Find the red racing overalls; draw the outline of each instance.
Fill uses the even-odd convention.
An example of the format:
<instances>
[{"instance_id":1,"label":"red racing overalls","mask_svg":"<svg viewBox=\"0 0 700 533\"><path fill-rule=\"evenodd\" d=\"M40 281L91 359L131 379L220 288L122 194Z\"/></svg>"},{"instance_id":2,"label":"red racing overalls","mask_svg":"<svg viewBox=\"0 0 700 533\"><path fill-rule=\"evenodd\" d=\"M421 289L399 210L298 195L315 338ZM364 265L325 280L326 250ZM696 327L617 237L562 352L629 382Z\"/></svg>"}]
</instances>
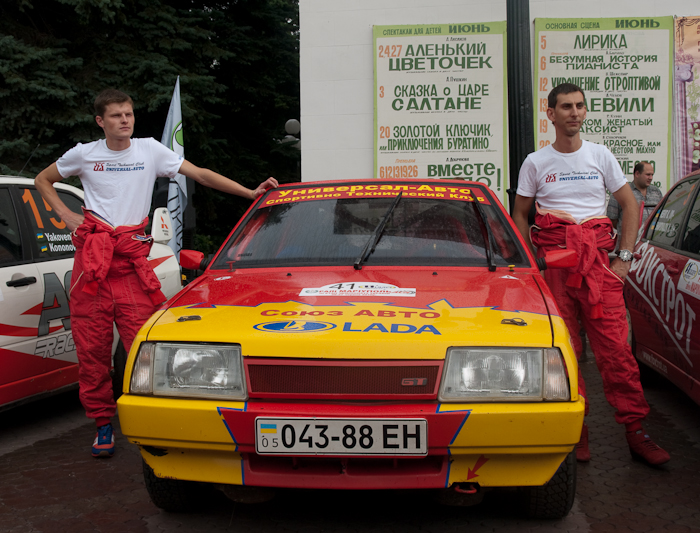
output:
<instances>
[{"instance_id":1,"label":"red racing overalls","mask_svg":"<svg viewBox=\"0 0 700 533\"><path fill-rule=\"evenodd\" d=\"M117 324L117 329L127 354L138 330L154 312L159 304L166 300L160 289L160 282L147 261L152 244L152 238L144 234L148 218L138 225L114 227L90 211L85 210L85 220L72 235L76 250L71 282L70 303L71 326L79 364L79 376L80 398L88 417L96 420L98 426L108 422L116 411L110 374L112 363L113 323Z\"/></svg>"},{"instance_id":2,"label":"red racing overalls","mask_svg":"<svg viewBox=\"0 0 700 533\"><path fill-rule=\"evenodd\" d=\"M623 280L609 269L608 253L614 251L615 243L611 221L606 217L588 219L578 224L538 210L531 234L532 241L540 258L547 250L570 249L577 250L579 260L576 266L565 269L548 269L544 271L545 279L557 303L562 317L567 325L576 354L579 359L582 352L579 315L594 353L596 362L602 378L606 399L616 409L615 418L618 423L625 424L643 419L650 412L640 383L638 366L628 343L628 328L623 292ZM579 368L579 392L586 400L586 415L589 407L583 379Z\"/></svg>"}]
</instances>

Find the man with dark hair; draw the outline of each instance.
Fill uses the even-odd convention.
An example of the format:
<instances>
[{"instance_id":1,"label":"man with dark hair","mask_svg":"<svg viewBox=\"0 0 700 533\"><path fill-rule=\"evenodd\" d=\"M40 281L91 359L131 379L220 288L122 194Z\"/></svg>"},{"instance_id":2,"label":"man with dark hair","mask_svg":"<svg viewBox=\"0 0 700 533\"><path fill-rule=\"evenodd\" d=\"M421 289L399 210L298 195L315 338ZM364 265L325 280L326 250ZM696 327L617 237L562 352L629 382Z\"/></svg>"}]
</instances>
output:
<instances>
[{"instance_id":1,"label":"man with dark hair","mask_svg":"<svg viewBox=\"0 0 700 533\"><path fill-rule=\"evenodd\" d=\"M71 327L79 361L80 398L88 417L96 420L97 434L92 447L94 457L111 457L114 452L114 439L111 419L116 411L110 375L114 322L127 353L138 330L165 299L160 289L160 283L146 260L153 240L144 234L156 177L172 177L180 173L208 187L253 200L279 183L270 177L253 191L209 169L199 168L152 138L132 138L135 121L131 97L121 91L106 89L95 100L96 122L104 131L105 139L86 144L78 144L37 175L35 184L44 199L71 230L76 251L70 290ZM84 214L72 212L59 198L52 184L72 175L80 177L85 194Z\"/></svg>"},{"instance_id":2,"label":"man with dark hair","mask_svg":"<svg viewBox=\"0 0 700 533\"><path fill-rule=\"evenodd\" d=\"M656 206L663 199L663 194L660 189L652 184L654 173L654 167L648 161L641 161L636 164L634 168L633 181L628 183L639 206L637 211L640 215L639 223L641 227L647 219ZM607 215L611 220L614 228L620 233L622 232L622 225L618 223L622 218L622 210L619 204L615 198L611 197L608 204Z\"/></svg>"},{"instance_id":3,"label":"man with dark hair","mask_svg":"<svg viewBox=\"0 0 700 533\"><path fill-rule=\"evenodd\" d=\"M629 269L638 225L637 203L615 158L607 147L580 139L580 130L586 115L585 94L578 86L566 83L558 86L549 94L547 116L556 130L556 139L553 144L529 155L521 167L513 215L516 224L528 245L536 247L539 257L547 251L564 248L577 250L579 264L568 269L549 269L544 272L545 279L555 298L562 317L567 325L577 356L581 355L582 345L579 333L579 316L587 332L603 382L606 399L616 410L616 422L626 425L626 437L632 456L653 465L666 463L671 457L645 434L641 422L649 412L639 379L638 367L627 341L628 328L622 288ZM605 215L606 188L623 208L623 232L620 236L621 246L619 256L610 263L607 255L615 248L615 238L611 222ZM588 428L584 423L580 442L575 449L578 461L589 461ZM527 217L537 197L537 212L531 236ZM579 393L586 399L585 385L579 370Z\"/></svg>"}]
</instances>

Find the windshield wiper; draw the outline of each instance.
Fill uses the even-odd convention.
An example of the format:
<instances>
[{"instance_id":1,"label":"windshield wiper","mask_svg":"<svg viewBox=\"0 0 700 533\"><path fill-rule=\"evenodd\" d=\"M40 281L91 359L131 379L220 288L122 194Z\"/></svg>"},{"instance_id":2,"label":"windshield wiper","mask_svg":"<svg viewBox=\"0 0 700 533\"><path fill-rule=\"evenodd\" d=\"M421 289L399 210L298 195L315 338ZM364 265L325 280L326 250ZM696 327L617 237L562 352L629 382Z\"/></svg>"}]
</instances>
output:
<instances>
[{"instance_id":1,"label":"windshield wiper","mask_svg":"<svg viewBox=\"0 0 700 533\"><path fill-rule=\"evenodd\" d=\"M482 207L476 198L473 203L481 220L482 226L486 230L485 249L489 272L493 272L496 270L496 266L493 257L492 249L495 248L493 235Z\"/></svg>"},{"instance_id":2,"label":"windshield wiper","mask_svg":"<svg viewBox=\"0 0 700 533\"><path fill-rule=\"evenodd\" d=\"M387 221L400 201L402 194L402 190L397 196L390 207L372 233L361 254L354 262L354 269L359 270L361 269L364 262L375 250L385 228Z\"/></svg>"}]
</instances>

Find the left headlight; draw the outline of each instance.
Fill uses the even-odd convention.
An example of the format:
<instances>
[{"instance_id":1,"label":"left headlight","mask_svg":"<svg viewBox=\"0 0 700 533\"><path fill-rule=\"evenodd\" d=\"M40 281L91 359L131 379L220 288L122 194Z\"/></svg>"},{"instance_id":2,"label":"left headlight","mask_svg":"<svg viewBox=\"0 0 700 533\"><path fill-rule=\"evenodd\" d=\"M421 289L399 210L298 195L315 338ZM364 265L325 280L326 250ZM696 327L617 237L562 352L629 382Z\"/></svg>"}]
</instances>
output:
<instances>
[{"instance_id":1,"label":"left headlight","mask_svg":"<svg viewBox=\"0 0 700 533\"><path fill-rule=\"evenodd\" d=\"M130 392L137 394L149 394L165 396L206 397L245 400L247 396L245 384L240 345L159 343L143 343L139 349L132 374Z\"/></svg>"},{"instance_id":2,"label":"left headlight","mask_svg":"<svg viewBox=\"0 0 700 533\"><path fill-rule=\"evenodd\" d=\"M569 386L562 354L558 348L536 349L475 348L451 348L448 352L440 390L439 399L444 402L467 401L566 401L570 399Z\"/></svg>"}]
</instances>

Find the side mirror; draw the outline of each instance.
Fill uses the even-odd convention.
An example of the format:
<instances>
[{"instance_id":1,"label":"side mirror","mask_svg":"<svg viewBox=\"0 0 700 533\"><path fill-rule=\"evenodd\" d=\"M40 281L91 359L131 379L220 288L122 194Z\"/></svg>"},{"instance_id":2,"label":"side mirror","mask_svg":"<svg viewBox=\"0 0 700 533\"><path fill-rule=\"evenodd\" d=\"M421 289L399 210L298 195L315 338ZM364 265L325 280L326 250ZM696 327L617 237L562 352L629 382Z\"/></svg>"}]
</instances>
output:
<instances>
[{"instance_id":1,"label":"side mirror","mask_svg":"<svg viewBox=\"0 0 700 533\"><path fill-rule=\"evenodd\" d=\"M172 238L174 234L170 216L168 209L163 207L155 209L152 224L152 229L151 229L154 242L161 244L167 244Z\"/></svg>"},{"instance_id":2,"label":"side mirror","mask_svg":"<svg viewBox=\"0 0 700 533\"><path fill-rule=\"evenodd\" d=\"M563 249L564 250L558 250L546 251L544 257L536 259L539 270L545 270L548 268L566 268L575 266L578 262L578 255L576 251Z\"/></svg>"},{"instance_id":3,"label":"side mirror","mask_svg":"<svg viewBox=\"0 0 700 533\"><path fill-rule=\"evenodd\" d=\"M209 259L205 259L204 255L202 252L191 250L186 250L184 249L180 251L180 264L182 268L190 270L205 270L209 263Z\"/></svg>"}]
</instances>

